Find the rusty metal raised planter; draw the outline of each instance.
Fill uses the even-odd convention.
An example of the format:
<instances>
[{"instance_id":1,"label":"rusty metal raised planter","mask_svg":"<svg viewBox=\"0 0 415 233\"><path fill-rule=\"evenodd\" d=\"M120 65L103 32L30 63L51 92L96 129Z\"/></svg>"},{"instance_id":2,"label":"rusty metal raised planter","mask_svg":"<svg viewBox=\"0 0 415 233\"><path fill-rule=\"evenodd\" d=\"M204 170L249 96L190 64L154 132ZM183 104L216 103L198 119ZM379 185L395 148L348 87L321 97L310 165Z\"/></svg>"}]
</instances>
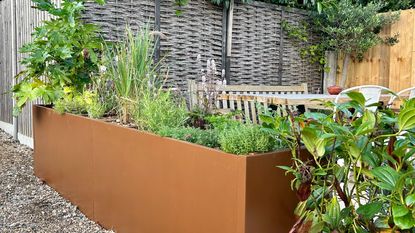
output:
<instances>
[{"instance_id":1,"label":"rusty metal raised planter","mask_svg":"<svg viewBox=\"0 0 415 233\"><path fill-rule=\"evenodd\" d=\"M35 159L35 174L80 208L83 213L106 228L119 232L148 233L281 233L288 232L294 221L293 211L297 202L296 196L290 189L290 179L275 165L286 165L290 163L290 152L286 151L246 156L237 156L201 146L123 127L117 125L70 114L60 115L50 108L39 106L33 106Z\"/></svg>"}]
</instances>

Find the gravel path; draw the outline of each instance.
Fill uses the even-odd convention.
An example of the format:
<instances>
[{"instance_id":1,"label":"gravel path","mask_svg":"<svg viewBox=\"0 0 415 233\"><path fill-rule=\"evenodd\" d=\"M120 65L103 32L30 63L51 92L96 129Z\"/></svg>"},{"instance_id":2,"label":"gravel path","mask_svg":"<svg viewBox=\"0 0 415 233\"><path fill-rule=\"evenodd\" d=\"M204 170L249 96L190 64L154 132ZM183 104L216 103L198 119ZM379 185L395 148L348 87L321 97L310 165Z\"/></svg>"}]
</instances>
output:
<instances>
[{"instance_id":1,"label":"gravel path","mask_svg":"<svg viewBox=\"0 0 415 233\"><path fill-rule=\"evenodd\" d=\"M88 219L74 206L67 201L51 188L43 183L33 175L33 167L32 150L13 141L10 136L0 130L0 233L27 233L31 232L42 233L91 233L112 232L103 230L101 227Z\"/></svg>"}]
</instances>

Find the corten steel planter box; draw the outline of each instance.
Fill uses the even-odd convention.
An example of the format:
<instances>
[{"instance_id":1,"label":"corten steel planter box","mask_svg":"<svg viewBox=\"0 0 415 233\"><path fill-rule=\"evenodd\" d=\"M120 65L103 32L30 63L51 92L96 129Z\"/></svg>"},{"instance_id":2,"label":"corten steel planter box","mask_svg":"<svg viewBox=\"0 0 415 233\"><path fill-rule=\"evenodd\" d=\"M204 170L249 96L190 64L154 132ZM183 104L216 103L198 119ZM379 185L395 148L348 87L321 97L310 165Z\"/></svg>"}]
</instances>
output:
<instances>
[{"instance_id":1,"label":"corten steel planter box","mask_svg":"<svg viewBox=\"0 0 415 233\"><path fill-rule=\"evenodd\" d=\"M201 146L123 127L117 125L70 114L60 115L50 108L39 106L33 106L35 159L35 174L76 205L90 218L108 229L114 229L118 232L151 233L279 233L288 232L295 220L293 212L297 202L296 196L290 189L290 179L275 165L289 165L291 156L288 151L246 156L237 156Z\"/></svg>"}]
</instances>

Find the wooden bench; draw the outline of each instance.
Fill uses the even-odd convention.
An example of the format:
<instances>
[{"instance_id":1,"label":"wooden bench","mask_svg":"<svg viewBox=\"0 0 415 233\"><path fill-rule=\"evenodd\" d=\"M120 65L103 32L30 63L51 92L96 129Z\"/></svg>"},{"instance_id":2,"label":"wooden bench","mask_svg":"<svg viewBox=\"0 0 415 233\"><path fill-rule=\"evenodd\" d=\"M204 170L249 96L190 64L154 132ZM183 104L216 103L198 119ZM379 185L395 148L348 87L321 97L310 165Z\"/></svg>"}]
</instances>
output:
<instances>
[{"instance_id":1,"label":"wooden bench","mask_svg":"<svg viewBox=\"0 0 415 233\"><path fill-rule=\"evenodd\" d=\"M307 84L304 83L298 86L271 86L249 85L231 85L221 86L217 88L219 95L228 95L226 96L245 94L308 94L308 89ZM267 101L256 100L240 98L228 98L230 99L216 100L216 107L219 111L224 113L237 110L243 112L245 121L250 121L255 124L259 123L258 115L259 111L257 104L262 105L266 109L269 107ZM201 83L197 83L193 80L188 80L189 105L191 110L200 105L200 101L203 99L202 95L204 91ZM281 106L283 109L291 106Z\"/></svg>"}]
</instances>

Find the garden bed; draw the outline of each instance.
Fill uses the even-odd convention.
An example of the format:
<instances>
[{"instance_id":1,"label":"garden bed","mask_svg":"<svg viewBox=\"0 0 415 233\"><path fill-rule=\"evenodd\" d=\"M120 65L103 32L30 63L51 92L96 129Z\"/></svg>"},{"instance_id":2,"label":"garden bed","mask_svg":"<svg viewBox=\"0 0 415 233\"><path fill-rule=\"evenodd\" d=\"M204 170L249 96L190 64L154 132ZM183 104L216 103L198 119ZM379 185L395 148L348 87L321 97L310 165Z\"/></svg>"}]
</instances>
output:
<instances>
[{"instance_id":1,"label":"garden bed","mask_svg":"<svg viewBox=\"0 0 415 233\"><path fill-rule=\"evenodd\" d=\"M291 177L285 175L284 171L275 166L280 165L289 165L291 161L290 151L281 151L257 155L237 156L213 149L124 127L110 123L70 114L60 115L52 109L42 106L33 106L33 119L35 155L35 174L80 208L86 215L106 228L122 232L159 233L265 233L288 232L295 221L293 211L298 201L295 193L290 190Z\"/></svg>"}]
</instances>

